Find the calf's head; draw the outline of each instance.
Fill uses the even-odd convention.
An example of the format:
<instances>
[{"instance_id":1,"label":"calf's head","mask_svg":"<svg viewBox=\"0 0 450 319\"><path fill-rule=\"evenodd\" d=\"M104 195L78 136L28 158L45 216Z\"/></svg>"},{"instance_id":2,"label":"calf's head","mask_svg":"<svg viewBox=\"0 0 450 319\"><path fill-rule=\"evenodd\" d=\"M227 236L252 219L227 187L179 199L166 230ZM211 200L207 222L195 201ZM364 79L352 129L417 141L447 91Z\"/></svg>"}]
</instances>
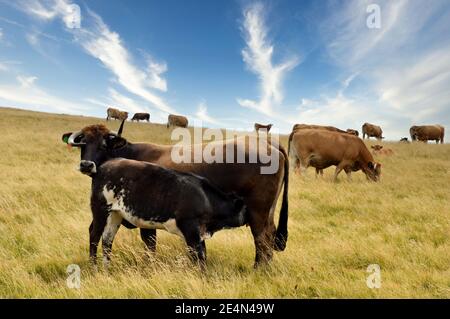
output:
<instances>
[{"instance_id":1,"label":"calf's head","mask_svg":"<svg viewBox=\"0 0 450 319\"><path fill-rule=\"evenodd\" d=\"M85 127L81 131L73 133L66 133L62 136L62 140L69 145L75 147L79 147L81 150L81 158L79 168L80 172L87 175L92 176L97 173L97 168L106 161L115 157L113 152L125 146L127 142L121 135L123 128L124 120L121 125L118 133L112 132L103 125L93 125Z\"/></svg>"}]
</instances>

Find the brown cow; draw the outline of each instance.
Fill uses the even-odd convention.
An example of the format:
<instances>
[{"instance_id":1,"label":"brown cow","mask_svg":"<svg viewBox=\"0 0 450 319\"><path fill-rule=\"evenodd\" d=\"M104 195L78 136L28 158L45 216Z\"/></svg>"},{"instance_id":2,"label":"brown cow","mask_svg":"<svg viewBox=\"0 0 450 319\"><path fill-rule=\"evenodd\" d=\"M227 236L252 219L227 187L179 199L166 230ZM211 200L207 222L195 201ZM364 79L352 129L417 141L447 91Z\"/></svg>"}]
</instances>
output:
<instances>
[{"instance_id":1,"label":"brown cow","mask_svg":"<svg viewBox=\"0 0 450 319\"><path fill-rule=\"evenodd\" d=\"M382 137L382 132L383 134L381 127L373 124L368 123L364 123L362 127L363 139L365 139L366 134L369 140L371 138L369 137L374 137L378 140L384 139L384 137Z\"/></svg>"},{"instance_id":2,"label":"brown cow","mask_svg":"<svg viewBox=\"0 0 450 319\"><path fill-rule=\"evenodd\" d=\"M297 130L304 129L316 129L321 130L332 131L341 133L350 134L347 132L339 129L333 126L312 125L310 124L295 124L289 137L288 142L288 155L291 142L293 135ZM300 164L298 160L294 163L294 172L298 172L299 167ZM319 174L323 176L323 170L321 169L316 169L316 178Z\"/></svg>"},{"instance_id":3,"label":"brown cow","mask_svg":"<svg viewBox=\"0 0 450 319\"><path fill-rule=\"evenodd\" d=\"M378 145L372 145L371 148L373 149L372 152L373 155L385 155L389 156L394 154L393 150L389 148L384 148L382 147L384 146L376 144Z\"/></svg>"},{"instance_id":4,"label":"brown cow","mask_svg":"<svg viewBox=\"0 0 450 319\"><path fill-rule=\"evenodd\" d=\"M426 142L429 140L435 140L437 145L440 142L442 145L444 142L444 137L445 129L443 126L439 125L425 125L421 126L412 126L410 129L410 133L412 141L418 140L421 141Z\"/></svg>"},{"instance_id":5,"label":"brown cow","mask_svg":"<svg viewBox=\"0 0 450 319\"><path fill-rule=\"evenodd\" d=\"M138 122L141 120L149 122L150 118L150 114L148 113L135 113L132 119L130 120L132 121L136 120Z\"/></svg>"},{"instance_id":6,"label":"brown cow","mask_svg":"<svg viewBox=\"0 0 450 319\"><path fill-rule=\"evenodd\" d=\"M121 136L122 126L117 134L112 132L102 125L93 125L75 133L67 133L63 135L63 141L73 146L81 147L85 158L89 155L90 161L80 163L85 172L89 168L92 172L96 172L97 162L109 158L124 158L150 162L174 170L193 173L206 178L217 187L227 193L233 192L242 197L248 208L249 225L253 235L256 249L255 266L270 261L274 250L281 251L285 250L288 233L287 229L288 217L288 198L289 166L287 153L282 146L274 143L267 145L267 154L278 154L278 170L272 174L261 174L261 168L269 165L261 161L257 147L251 146L248 142L249 137L242 137L217 143L222 147L224 158L231 150L234 154L235 163L227 163L227 161L210 163L179 163L172 160L172 150L177 146L146 143L130 143ZM154 251L156 242L156 231L141 229L141 236L149 249ZM283 187L283 193L278 228L274 225L274 214L278 198ZM236 164L237 150L241 151L245 158L245 163ZM251 157L257 159L256 163L250 162ZM133 225L123 224L131 229ZM211 142L201 147L211 146ZM197 147L192 147L193 154ZM98 242L92 245L97 246Z\"/></svg>"},{"instance_id":7,"label":"brown cow","mask_svg":"<svg viewBox=\"0 0 450 319\"><path fill-rule=\"evenodd\" d=\"M324 169L332 165L336 166L334 177L335 182L339 173L344 170L349 178L352 171L361 169L366 174L367 178L375 181L379 180L381 172L381 164L375 162L373 157L362 140L352 135L322 130L310 129L299 130L293 135L291 148L292 154L300 163L300 166L305 169L310 166L320 169Z\"/></svg>"},{"instance_id":8,"label":"brown cow","mask_svg":"<svg viewBox=\"0 0 450 319\"><path fill-rule=\"evenodd\" d=\"M169 114L168 119L167 128L169 128L171 126L176 126L180 127L187 128L188 124L188 120L185 116Z\"/></svg>"},{"instance_id":9,"label":"brown cow","mask_svg":"<svg viewBox=\"0 0 450 319\"><path fill-rule=\"evenodd\" d=\"M357 130L351 129L347 129L346 132L353 135L358 136L359 136L359 132Z\"/></svg>"},{"instance_id":10,"label":"brown cow","mask_svg":"<svg viewBox=\"0 0 450 319\"><path fill-rule=\"evenodd\" d=\"M267 133L268 133L273 125L274 124L262 125L264 124L255 123L254 126L256 132L257 132L261 129L265 129Z\"/></svg>"},{"instance_id":11,"label":"brown cow","mask_svg":"<svg viewBox=\"0 0 450 319\"><path fill-rule=\"evenodd\" d=\"M124 112L114 108L108 108L107 111L107 116L106 120L113 119L121 120L122 121L127 119L128 117L128 112Z\"/></svg>"}]
</instances>

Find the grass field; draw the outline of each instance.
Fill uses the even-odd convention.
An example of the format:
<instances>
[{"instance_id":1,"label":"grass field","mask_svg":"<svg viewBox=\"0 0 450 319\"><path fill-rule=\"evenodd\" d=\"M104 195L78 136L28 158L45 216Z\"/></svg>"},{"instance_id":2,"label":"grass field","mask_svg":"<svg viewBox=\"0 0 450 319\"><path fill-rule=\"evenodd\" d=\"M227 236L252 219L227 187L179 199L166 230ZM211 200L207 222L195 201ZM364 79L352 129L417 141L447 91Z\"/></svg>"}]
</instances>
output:
<instances>
[{"instance_id":1,"label":"grass field","mask_svg":"<svg viewBox=\"0 0 450 319\"><path fill-rule=\"evenodd\" d=\"M188 260L184 243L180 238L162 231L158 231L158 247L155 255L147 254L138 231L121 228L114 243L112 264L109 272L92 270L88 264L88 229L91 219L89 205L90 179L76 170L79 160L79 149L67 149L60 140L62 133L80 129L86 125L105 122L94 118L48 114L0 108L0 177L0 297L88 298L99 297L164 298L168 297L205 298L346 298L350 297L361 298L450 298L450 145L383 143L394 150L395 156L378 158L384 167L381 183L368 182L361 172L353 173L353 182L347 182L344 173L336 184L331 182L332 168L326 170L323 179L316 179L311 168L303 178L291 174L289 194L289 239L286 251L275 254L272 265L253 270L254 247L250 229L246 227L218 232L208 242L208 264L206 273L200 273ZM146 141L170 144L169 131L163 125L126 123L124 136L131 141ZM81 268L81 289L69 289L66 284L68 264L78 264ZM378 264L381 268L381 289L369 289L366 284L368 264ZM109 122L109 128L116 130L119 122Z\"/></svg>"}]
</instances>

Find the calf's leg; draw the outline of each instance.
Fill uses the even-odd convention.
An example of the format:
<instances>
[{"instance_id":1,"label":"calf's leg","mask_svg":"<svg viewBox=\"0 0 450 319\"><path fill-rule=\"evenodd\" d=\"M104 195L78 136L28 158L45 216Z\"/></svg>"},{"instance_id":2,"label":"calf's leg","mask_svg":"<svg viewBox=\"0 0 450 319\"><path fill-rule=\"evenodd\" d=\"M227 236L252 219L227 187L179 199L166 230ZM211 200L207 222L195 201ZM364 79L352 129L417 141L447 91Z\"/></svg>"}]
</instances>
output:
<instances>
[{"instance_id":1,"label":"calf's leg","mask_svg":"<svg viewBox=\"0 0 450 319\"><path fill-rule=\"evenodd\" d=\"M103 258L103 262L106 269L109 265L112 244L115 236L121 224L122 220L122 216L117 212L111 212L107 219L104 229L102 237Z\"/></svg>"},{"instance_id":2,"label":"calf's leg","mask_svg":"<svg viewBox=\"0 0 450 319\"><path fill-rule=\"evenodd\" d=\"M147 247L151 252L155 252L156 250L156 229L147 229L141 228L140 231L141 239L143 240Z\"/></svg>"},{"instance_id":3,"label":"calf's leg","mask_svg":"<svg viewBox=\"0 0 450 319\"><path fill-rule=\"evenodd\" d=\"M182 233L188 246L190 256L192 261L199 264L203 270L206 265L206 246L204 240L202 240L200 235L199 226L193 223L189 223L177 222Z\"/></svg>"}]
</instances>

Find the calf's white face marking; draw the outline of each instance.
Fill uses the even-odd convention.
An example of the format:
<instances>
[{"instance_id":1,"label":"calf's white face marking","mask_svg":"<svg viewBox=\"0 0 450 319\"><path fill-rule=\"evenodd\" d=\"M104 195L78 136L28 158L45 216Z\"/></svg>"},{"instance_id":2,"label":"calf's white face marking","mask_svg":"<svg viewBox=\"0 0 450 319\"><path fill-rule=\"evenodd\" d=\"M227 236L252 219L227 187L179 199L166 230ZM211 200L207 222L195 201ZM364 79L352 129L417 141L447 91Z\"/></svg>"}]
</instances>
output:
<instances>
[{"instance_id":1,"label":"calf's white face marking","mask_svg":"<svg viewBox=\"0 0 450 319\"><path fill-rule=\"evenodd\" d=\"M177 226L176 220L173 217L163 222L156 222L151 220L147 220L137 217L132 209L124 204L125 191L126 190L122 189L116 193L112 189L108 190L106 186L104 186L103 191L103 195L108 205L111 205L111 214L116 211L123 218L135 226L139 228L154 229L164 229L170 233L175 234L183 238L184 238L183 234Z\"/></svg>"}]
</instances>

